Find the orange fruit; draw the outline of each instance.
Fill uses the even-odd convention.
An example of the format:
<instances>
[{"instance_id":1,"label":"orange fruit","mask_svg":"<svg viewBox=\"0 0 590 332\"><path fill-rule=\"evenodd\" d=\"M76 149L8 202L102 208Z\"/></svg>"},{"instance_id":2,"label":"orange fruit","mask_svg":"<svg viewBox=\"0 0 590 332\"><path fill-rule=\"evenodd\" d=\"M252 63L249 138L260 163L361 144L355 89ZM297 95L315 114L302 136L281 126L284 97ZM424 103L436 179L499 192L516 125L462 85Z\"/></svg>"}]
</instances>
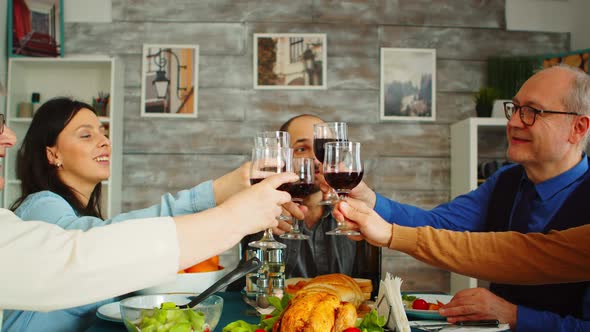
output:
<instances>
[{"instance_id":1,"label":"orange fruit","mask_svg":"<svg viewBox=\"0 0 590 332\"><path fill-rule=\"evenodd\" d=\"M219 266L219 256L215 256L211 258L201 262L188 268L184 270L187 273L192 273L205 272L216 271L220 269Z\"/></svg>"}]
</instances>

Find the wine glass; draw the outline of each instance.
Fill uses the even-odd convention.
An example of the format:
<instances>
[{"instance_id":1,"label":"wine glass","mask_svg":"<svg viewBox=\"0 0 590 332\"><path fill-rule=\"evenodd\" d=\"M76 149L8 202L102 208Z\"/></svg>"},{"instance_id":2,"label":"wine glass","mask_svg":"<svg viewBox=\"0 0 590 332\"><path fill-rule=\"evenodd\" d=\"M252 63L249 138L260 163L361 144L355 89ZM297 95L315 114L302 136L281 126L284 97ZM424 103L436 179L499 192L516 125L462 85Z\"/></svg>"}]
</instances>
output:
<instances>
[{"instance_id":1,"label":"wine glass","mask_svg":"<svg viewBox=\"0 0 590 332\"><path fill-rule=\"evenodd\" d=\"M284 147L274 146L264 146L253 148L250 172L250 183L253 185L259 183L267 177L277 173L288 172L292 172L292 149ZM264 233L261 239L249 243L249 246L257 248L286 248L286 245L275 240L272 233L272 229L268 228Z\"/></svg>"},{"instance_id":2,"label":"wine glass","mask_svg":"<svg viewBox=\"0 0 590 332\"><path fill-rule=\"evenodd\" d=\"M300 157L298 158L293 158L292 165L293 163L293 172L300 177L298 181L282 185L277 189L282 190L281 187L285 186L286 191L290 193L293 202L300 204L304 198L315 192L317 187L314 181L315 174L314 169L314 158L304 158ZM295 240L304 240L309 238L309 236L301 233L299 226L300 220L293 217L293 224L290 231L281 235L280 238Z\"/></svg>"},{"instance_id":3,"label":"wine glass","mask_svg":"<svg viewBox=\"0 0 590 332\"><path fill-rule=\"evenodd\" d=\"M266 131L262 132L259 132L254 138L255 147L269 146L290 147L290 136L288 132L282 131Z\"/></svg>"},{"instance_id":4,"label":"wine glass","mask_svg":"<svg viewBox=\"0 0 590 332\"><path fill-rule=\"evenodd\" d=\"M257 133L254 139L255 147L261 147L290 148L290 134L285 131L266 131ZM288 221L292 219L292 217L281 214L277 219ZM286 149L288 150L281 150L285 153L290 153L290 155L284 158L291 160L292 156L292 150Z\"/></svg>"},{"instance_id":5,"label":"wine glass","mask_svg":"<svg viewBox=\"0 0 590 332\"><path fill-rule=\"evenodd\" d=\"M323 174L327 183L336 191L340 200L345 200L352 189L358 185L361 181L363 176L363 169L360 154L360 150L361 146L359 142L353 142L348 141L344 142L331 142L325 144L325 159L323 165ZM361 235L358 231L352 230L346 227L344 223L338 222L338 226L333 230L326 232L329 235Z\"/></svg>"},{"instance_id":6,"label":"wine glass","mask_svg":"<svg viewBox=\"0 0 590 332\"><path fill-rule=\"evenodd\" d=\"M317 159L322 163L324 162L324 157L325 143L340 141L347 141L347 122L327 122L325 123L319 123L314 125L314 142L313 140L314 153ZM338 201L338 197L332 189L328 194L325 200L320 201L318 205L333 205Z\"/></svg>"}]
</instances>

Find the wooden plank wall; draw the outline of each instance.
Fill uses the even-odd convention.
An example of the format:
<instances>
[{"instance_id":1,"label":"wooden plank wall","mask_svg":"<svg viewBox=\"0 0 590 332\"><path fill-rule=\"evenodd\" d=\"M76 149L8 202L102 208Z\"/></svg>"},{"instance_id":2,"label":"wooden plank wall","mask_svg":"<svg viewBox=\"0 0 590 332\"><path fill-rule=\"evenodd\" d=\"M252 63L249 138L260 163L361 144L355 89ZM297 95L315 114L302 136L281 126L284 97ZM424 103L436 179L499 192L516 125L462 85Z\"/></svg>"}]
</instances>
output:
<instances>
[{"instance_id":1,"label":"wooden plank wall","mask_svg":"<svg viewBox=\"0 0 590 332\"><path fill-rule=\"evenodd\" d=\"M286 119L303 112L316 114L327 120L342 120L350 123L350 136L363 142L363 154L366 161L366 182L388 197L429 209L449 199L450 183L450 124L475 115L472 93L485 84L486 57L498 55L522 55L568 51L570 43L570 34L505 31L505 0L261 0L180 0L169 2L154 0L112 0L113 23L67 23L65 31L65 50L67 54L104 54L122 57L125 67L123 206L126 211L156 203L161 193L178 190L226 173L248 159L252 136L257 131L275 129ZM199 118L188 120L140 118L140 66L143 43L196 44L200 45L199 90ZM326 33L328 49L328 89L324 91L265 91L252 89L252 33ZM379 117L380 47L433 48L437 49L437 118L435 122L380 122ZM449 291L449 273L425 265L406 255L385 250L382 269L403 277L405 290ZM227 265L236 264L236 249L225 252L222 260Z\"/></svg>"}]
</instances>

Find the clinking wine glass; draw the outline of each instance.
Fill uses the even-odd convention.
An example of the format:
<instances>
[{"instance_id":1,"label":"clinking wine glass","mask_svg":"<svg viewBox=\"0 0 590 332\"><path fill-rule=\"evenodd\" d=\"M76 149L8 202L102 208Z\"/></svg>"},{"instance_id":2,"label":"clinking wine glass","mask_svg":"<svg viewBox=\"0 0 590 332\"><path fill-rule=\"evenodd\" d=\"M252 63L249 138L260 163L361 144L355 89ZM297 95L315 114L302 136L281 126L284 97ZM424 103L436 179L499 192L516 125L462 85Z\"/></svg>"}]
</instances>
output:
<instances>
[{"instance_id":1,"label":"clinking wine glass","mask_svg":"<svg viewBox=\"0 0 590 332\"><path fill-rule=\"evenodd\" d=\"M317 191L317 186L314 181L315 174L314 169L314 158L293 158L292 165L293 163L293 172L300 177L298 181L281 185L278 189L281 190L285 190L290 193L293 202L300 204L303 200L306 197ZM299 226L300 221L294 217L292 218L293 224L290 231L281 235L280 238L295 240L304 240L309 238L309 236L301 233Z\"/></svg>"},{"instance_id":2,"label":"clinking wine glass","mask_svg":"<svg viewBox=\"0 0 590 332\"><path fill-rule=\"evenodd\" d=\"M288 148L290 145L290 136L288 132L282 131L265 131L263 132L259 132L254 138L255 147L270 146L276 146Z\"/></svg>"},{"instance_id":3,"label":"clinking wine glass","mask_svg":"<svg viewBox=\"0 0 590 332\"><path fill-rule=\"evenodd\" d=\"M325 159L323 165L323 173L326 181L336 192L340 200L346 200L351 190L357 186L361 182L363 175L363 170L360 152L361 146L359 142L348 142L333 142L325 144ZM348 228L344 223L338 222L338 226L332 230L325 233L329 235L360 235L359 232Z\"/></svg>"},{"instance_id":4,"label":"clinking wine glass","mask_svg":"<svg viewBox=\"0 0 590 332\"><path fill-rule=\"evenodd\" d=\"M253 185L258 183L265 179L265 178L274 174L285 172L292 172L292 158L293 150L289 148L276 146L263 146L261 147L254 147L252 154L252 158L250 172L250 183ZM249 243L249 246L257 248L286 248L286 245L275 240L272 233L272 229L268 228L264 233L261 239Z\"/></svg>"},{"instance_id":5,"label":"clinking wine glass","mask_svg":"<svg viewBox=\"0 0 590 332\"><path fill-rule=\"evenodd\" d=\"M314 148L314 153L317 159L322 163L324 162L325 148L325 143L332 142L347 141L347 122L327 122L325 123L319 123L314 125L314 140L313 144ZM325 200L320 201L318 205L334 205L338 200L338 196L332 189L328 194Z\"/></svg>"},{"instance_id":6,"label":"clinking wine glass","mask_svg":"<svg viewBox=\"0 0 590 332\"><path fill-rule=\"evenodd\" d=\"M254 139L255 147L263 147L286 148L290 148L290 134L285 131L265 131L257 133ZM291 216L281 215L277 219L287 221L291 220ZM292 150L283 150L283 152L291 153L291 155L285 157L292 158Z\"/></svg>"}]
</instances>

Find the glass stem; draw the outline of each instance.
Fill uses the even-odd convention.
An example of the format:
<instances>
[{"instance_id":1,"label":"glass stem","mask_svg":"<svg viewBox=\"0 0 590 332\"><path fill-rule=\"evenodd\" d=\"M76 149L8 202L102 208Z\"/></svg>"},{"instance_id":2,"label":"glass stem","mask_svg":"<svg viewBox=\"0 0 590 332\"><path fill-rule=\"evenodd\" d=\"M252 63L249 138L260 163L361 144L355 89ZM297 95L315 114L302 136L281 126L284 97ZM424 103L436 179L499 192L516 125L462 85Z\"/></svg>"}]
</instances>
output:
<instances>
[{"instance_id":1,"label":"glass stem","mask_svg":"<svg viewBox=\"0 0 590 332\"><path fill-rule=\"evenodd\" d=\"M277 240L275 240L273 235L272 230L273 229L270 228L266 229L261 240L262 241L274 242Z\"/></svg>"},{"instance_id":2,"label":"glass stem","mask_svg":"<svg viewBox=\"0 0 590 332\"><path fill-rule=\"evenodd\" d=\"M299 224L300 220L296 218L292 218L293 222L291 233L300 233Z\"/></svg>"}]
</instances>

